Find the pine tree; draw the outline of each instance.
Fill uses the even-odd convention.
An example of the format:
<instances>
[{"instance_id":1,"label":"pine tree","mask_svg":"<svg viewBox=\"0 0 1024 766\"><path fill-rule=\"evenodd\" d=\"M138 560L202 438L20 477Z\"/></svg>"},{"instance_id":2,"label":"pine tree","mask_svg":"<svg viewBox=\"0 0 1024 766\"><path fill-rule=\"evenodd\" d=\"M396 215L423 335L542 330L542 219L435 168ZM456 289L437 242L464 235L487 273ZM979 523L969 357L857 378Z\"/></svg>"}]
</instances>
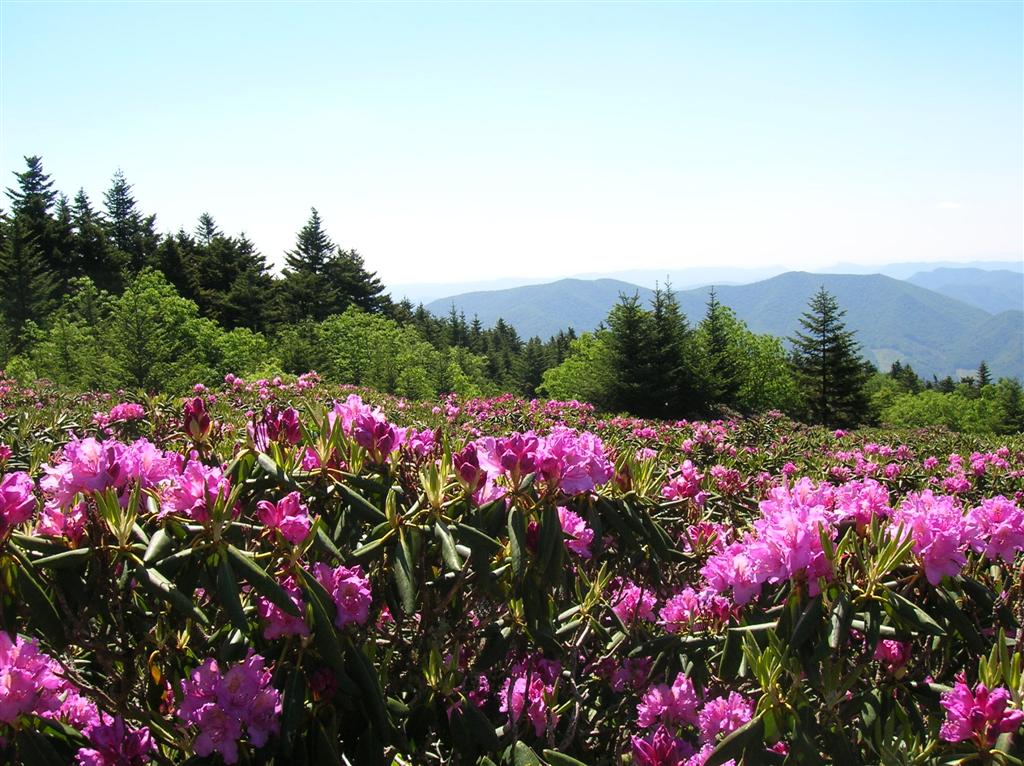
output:
<instances>
[{"instance_id":1,"label":"pine tree","mask_svg":"<svg viewBox=\"0 0 1024 766\"><path fill-rule=\"evenodd\" d=\"M356 250L338 250L334 257L328 261L325 271L330 281L332 289L339 302L337 310L342 311L352 304L370 313L385 313L389 310L391 303L390 297L385 293L385 287L374 272L367 271L362 257Z\"/></svg>"},{"instance_id":2,"label":"pine tree","mask_svg":"<svg viewBox=\"0 0 1024 766\"><path fill-rule=\"evenodd\" d=\"M337 248L324 230L318 211L312 207L310 218L297 235L295 250L286 252L286 264L281 285L285 315L291 322L308 318L321 321L332 313L339 313L337 295L327 274L327 270Z\"/></svg>"},{"instance_id":3,"label":"pine tree","mask_svg":"<svg viewBox=\"0 0 1024 766\"><path fill-rule=\"evenodd\" d=\"M73 201L71 211L74 236L73 244L78 262L84 275L90 279L99 289L118 294L123 287L122 271L125 264L119 257L119 252L110 245L100 216L93 208L91 202L84 190L80 189Z\"/></svg>"},{"instance_id":4,"label":"pine tree","mask_svg":"<svg viewBox=\"0 0 1024 766\"><path fill-rule=\"evenodd\" d=\"M657 286L654 293L650 315L651 344L643 353L648 358L650 370L647 382L651 405L649 414L663 418L680 417L695 405L689 371L684 363L686 347L690 334L686 319L671 288L671 284L667 281L665 287Z\"/></svg>"},{"instance_id":5,"label":"pine tree","mask_svg":"<svg viewBox=\"0 0 1024 766\"><path fill-rule=\"evenodd\" d=\"M517 368L517 387L519 392L526 397L533 398L537 396L537 389L541 384L544 372L551 364L543 344L539 337L535 336L527 341L523 348L522 354L518 361Z\"/></svg>"},{"instance_id":6,"label":"pine tree","mask_svg":"<svg viewBox=\"0 0 1024 766\"><path fill-rule=\"evenodd\" d=\"M810 418L815 422L830 426L843 426L856 425L865 417L868 402L865 387L867 380L867 370L859 355L860 347L853 332L846 329L842 318L845 314L833 296L823 286L810 300L808 309L799 320L803 330L790 339L793 349L792 361L795 373L808 405Z\"/></svg>"},{"instance_id":7,"label":"pine tree","mask_svg":"<svg viewBox=\"0 0 1024 766\"><path fill-rule=\"evenodd\" d=\"M224 236L218 228L214 219L208 212L203 212L200 217L196 227L194 236L199 243L204 246L209 246L215 238Z\"/></svg>"},{"instance_id":8,"label":"pine tree","mask_svg":"<svg viewBox=\"0 0 1024 766\"><path fill-rule=\"evenodd\" d=\"M975 377L979 388L983 388L992 384L992 380L990 372L986 363L983 359L980 363Z\"/></svg>"},{"instance_id":9,"label":"pine tree","mask_svg":"<svg viewBox=\"0 0 1024 766\"><path fill-rule=\"evenodd\" d=\"M53 300L57 286L54 273L47 263L29 230L26 222L16 217L9 225L0 254L0 306L12 348L16 352L23 350L27 343L31 324L40 324L48 317L54 306Z\"/></svg>"},{"instance_id":10,"label":"pine tree","mask_svg":"<svg viewBox=\"0 0 1024 766\"><path fill-rule=\"evenodd\" d=\"M705 362L707 373L705 384L709 403L735 407L737 395L742 382L740 369L729 330L730 322L733 318L731 310L721 304L718 300L714 288L711 288L706 306L706 312L700 326L705 340L707 355Z\"/></svg>"},{"instance_id":11,"label":"pine tree","mask_svg":"<svg viewBox=\"0 0 1024 766\"><path fill-rule=\"evenodd\" d=\"M64 275L58 252L58 225L51 214L58 198L49 175L44 172L40 156L24 157L28 168L22 173L14 173L18 183L16 187L7 189L6 193L11 202L10 219L19 225L21 238L32 243L33 257L41 260L52 279L60 280Z\"/></svg>"},{"instance_id":12,"label":"pine tree","mask_svg":"<svg viewBox=\"0 0 1024 766\"><path fill-rule=\"evenodd\" d=\"M136 201L132 193L132 186L127 181L120 168L114 175L111 186L105 194L104 198L107 215L105 225L112 244L122 254L120 258L132 273L136 273L151 263L160 239L155 231L155 216L144 216L139 212Z\"/></svg>"},{"instance_id":13,"label":"pine tree","mask_svg":"<svg viewBox=\"0 0 1024 766\"><path fill-rule=\"evenodd\" d=\"M664 410L664 391L652 391L653 366L650 351L653 345L654 331L651 315L641 305L637 294L630 296L620 294L619 301L609 313L607 319L612 365L617 374L610 393L614 408L642 417L652 416Z\"/></svg>"}]
</instances>

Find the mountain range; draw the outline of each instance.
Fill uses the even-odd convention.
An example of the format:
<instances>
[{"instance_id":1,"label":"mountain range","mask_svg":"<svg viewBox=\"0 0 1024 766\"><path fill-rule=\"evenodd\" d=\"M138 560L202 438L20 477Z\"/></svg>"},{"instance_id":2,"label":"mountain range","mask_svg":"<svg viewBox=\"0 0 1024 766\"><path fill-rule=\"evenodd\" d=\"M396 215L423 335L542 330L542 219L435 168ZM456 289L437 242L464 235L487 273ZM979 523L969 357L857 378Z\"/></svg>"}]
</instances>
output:
<instances>
[{"instance_id":1,"label":"mountain range","mask_svg":"<svg viewBox=\"0 0 1024 766\"><path fill-rule=\"evenodd\" d=\"M719 284L714 288L720 302L731 308L753 331L785 338L794 334L810 297L822 286L832 293L845 311L846 326L856 332L865 356L885 370L895 359L912 365L921 376L960 376L973 372L984 359L993 375L1024 378L1024 274L1011 269L956 268L945 266L933 270L907 274L907 280L879 274L831 274L788 272L747 284ZM648 303L654 291L626 280L606 279L564 279L549 283L463 293L432 301L426 308L442 317L453 305L468 317L476 316L488 327L501 317L525 337L538 336L545 338L571 326L579 333L596 329L622 294L637 294ZM682 309L693 324L703 316L711 287L703 286L676 292Z\"/></svg>"}]
</instances>

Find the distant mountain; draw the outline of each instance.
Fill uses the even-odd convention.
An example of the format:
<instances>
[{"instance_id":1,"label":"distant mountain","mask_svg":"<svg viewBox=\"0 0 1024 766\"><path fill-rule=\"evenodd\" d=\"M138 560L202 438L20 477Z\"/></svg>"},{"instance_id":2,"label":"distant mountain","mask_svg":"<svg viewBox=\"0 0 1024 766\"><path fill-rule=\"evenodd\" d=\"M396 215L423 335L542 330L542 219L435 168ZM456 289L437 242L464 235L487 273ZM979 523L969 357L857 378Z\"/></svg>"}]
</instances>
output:
<instances>
[{"instance_id":1,"label":"distant mountain","mask_svg":"<svg viewBox=\"0 0 1024 766\"><path fill-rule=\"evenodd\" d=\"M715 288L720 301L734 310L754 331L786 337L793 334L812 294L822 285L832 293L847 312L846 325L856 331L868 357L885 370L896 358L909 363L923 376L955 375L975 367L984 358L995 376L1024 377L1024 312L1009 311L996 314L916 285L881 275L845 275L790 272L747 285L722 285ZM471 319L475 314L487 327L501 317L525 337L537 335L545 338L572 325L579 332L592 330L603 320L620 295L638 293L642 301L649 302L652 290L619 280L589 280L565 279L553 283L452 296L429 303L428 310L444 316L453 303ZM693 324L703 316L709 289L704 287L678 292L681 307Z\"/></svg>"},{"instance_id":2,"label":"distant mountain","mask_svg":"<svg viewBox=\"0 0 1024 766\"><path fill-rule=\"evenodd\" d=\"M576 279L563 279L551 283L491 291L472 292L440 299L427 304L426 308L435 315L444 316L448 314L452 303L469 318L477 316L485 326L491 326L500 318L511 324L524 337L540 336L546 338L570 326L581 332L592 330L602 321L622 293L631 294L638 292L646 305L654 291L626 282L609 279L586 280Z\"/></svg>"},{"instance_id":3,"label":"distant mountain","mask_svg":"<svg viewBox=\"0 0 1024 766\"><path fill-rule=\"evenodd\" d=\"M1006 260L978 261L963 262L931 261L897 262L878 265L843 262L821 269L816 269L814 273L865 274L880 274L898 279L907 279L917 273L946 268L958 269L963 268L972 268L989 271L996 270L1005 270L1024 273L1024 259L1018 257Z\"/></svg>"},{"instance_id":4,"label":"distant mountain","mask_svg":"<svg viewBox=\"0 0 1024 766\"><path fill-rule=\"evenodd\" d=\"M980 308L990 313L997 313L1009 310L1024 311L1024 273L1004 269L996 270L986 270L978 268L939 268L930 271L917 273L909 277L906 281L956 299Z\"/></svg>"}]
</instances>

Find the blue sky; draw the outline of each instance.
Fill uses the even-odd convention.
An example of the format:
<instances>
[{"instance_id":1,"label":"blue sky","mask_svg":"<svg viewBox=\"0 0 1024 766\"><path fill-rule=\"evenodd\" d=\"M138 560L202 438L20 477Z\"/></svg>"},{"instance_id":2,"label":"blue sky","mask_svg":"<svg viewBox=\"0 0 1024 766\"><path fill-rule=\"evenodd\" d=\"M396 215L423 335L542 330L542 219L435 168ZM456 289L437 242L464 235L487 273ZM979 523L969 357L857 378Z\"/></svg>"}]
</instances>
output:
<instances>
[{"instance_id":1,"label":"blue sky","mask_svg":"<svg viewBox=\"0 0 1024 766\"><path fill-rule=\"evenodd\" d=\"M7 180L26 154L39 154L59 187L71 196L81 185L98 201L116 167L124 170L144 210L157 213L162 231L191 226L205 210L229 233L244 231L277 263L315 204L337 243L358 249L387 282L474 280L507 276L549 276L633 268L776 264L807 269L832 263L1020 258L1024 233L1024 21L1021 3L350 4L334 3L24 3L0 3L0 170Z\"/></svg>"}]
</instances>

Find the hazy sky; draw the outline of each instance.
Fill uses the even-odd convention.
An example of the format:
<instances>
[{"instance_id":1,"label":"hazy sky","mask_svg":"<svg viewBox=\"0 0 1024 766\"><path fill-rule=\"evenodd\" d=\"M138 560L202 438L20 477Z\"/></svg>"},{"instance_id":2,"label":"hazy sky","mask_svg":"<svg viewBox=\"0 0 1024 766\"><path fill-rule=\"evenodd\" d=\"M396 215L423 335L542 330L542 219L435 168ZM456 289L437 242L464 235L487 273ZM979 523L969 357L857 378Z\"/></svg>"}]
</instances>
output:
<instances>
[{"instance_id":1,"label":"hazy sky","mask_svg":"<svg viewBox=\"0 0 1024 766\"><path fill-rule=\"evenodd\" d=\"M122 167L144 211L157 213L161 231L192 226L208 210L228 233L246 232L275 263L316 205L337 244L358 249L387 282L445 281L709 265L814 267L839 262L1021 258L1024 223L1024 20L1021 3L734 3L566 4L116 3L1 2L0 7L0 169L7 187L27 154L39 154L59 187L71 196L81 185L99 202L114 170Z\"/></svg>"}]
</instances>

